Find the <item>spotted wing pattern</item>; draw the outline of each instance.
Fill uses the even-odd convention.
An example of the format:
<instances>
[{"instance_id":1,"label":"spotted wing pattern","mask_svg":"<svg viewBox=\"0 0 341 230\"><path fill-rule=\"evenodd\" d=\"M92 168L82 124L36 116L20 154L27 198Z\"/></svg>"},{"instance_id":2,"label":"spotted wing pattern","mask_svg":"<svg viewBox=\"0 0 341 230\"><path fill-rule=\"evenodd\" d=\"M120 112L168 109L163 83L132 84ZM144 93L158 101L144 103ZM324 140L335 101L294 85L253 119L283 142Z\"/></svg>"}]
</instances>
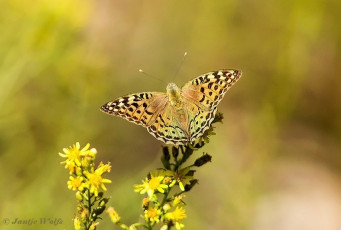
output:
<instances>
[{"instance_id":1,"label":"spotted wing pattern","mask_svg":"<svg viewBox=\"0 0 341 230\"><path fill-rule=\"evenodd\" d=\"M168 101L167 97L165 93L152 92L150 93L139 93L133 94L118 98L105 104L101 107L101 111L111 115L115 115L123 118L129 121L142 126L147 127L154 122L157 116L163 111L166 106Z\"/></svg>"},{"instance_id":2,"label":"spotted wing pattern","mask_svg":"<svg viewBox=\"0 0 341 230\"><path fill-rule=\"evenodd\" d=\"M191 102L187 103L188 112L189 128L190 138L190 142L194 141L198 138L209 128L215 117L215 114L217 110L216 108L212 110L205 110L199 107L195 104Z\"/></svg>"},{"instance_id":3,"label":"spotted wing pattern","mask_svg":"<svg viewBox=\"0 0 341 230\"><path fill-rule=\"evenodd\" d=\"M118 98L105 104L101 107L101 111L111 115L116 115L136 124L141 125L147 129L154 137L168 144L176 144L188 142L188 133L179 127L172 107L169 105L166 93L152 92L150 93L137 93Z\"/></svg>"},{"instance_id":4,"label":"spotted wing pattern","mask_svg":"<svg viewBox=\"0 0 341 230\"><path fill-rule=\"evenodd\" d=\"M210 72L200 76L194 79L183 86L182 91L182 95L186 101L189 118L189 122L190 140L193 141L202 135L209 128L211 124L214 119L218 104L223 98L226 92L231 88L234 83L236 83L241 76L241 71L235 70L219 70L221 71Z\"/></svg>"},{"instance_id":5,"label":"spotted wing pattern","mask_svg":"<svg viewBox=\"0 0 341 230\"><path fill-rule=\"evenodd\" d=\"M186 131L186 127L183 127L181 123L180 123L178 119L178 115L169 104L164 110L164 111L157 116L154 123L152 124L147 128L148 132L152 134L157 139L162 141L167 144L184 144L188 142L189 140L189 136L187 132Z\"/></svg>"},{"instance_id":6,"label":"spotted wing pattern","mask_svg":"<svg viewBox=\"0 0 341 230\"><path fill-rule=\"evenodd\" d=\"M241 71L235 70L221 70L202 75L194 79L183 86L181 90L183 101L182 109L178 110L171 106L167 94L156 92L140 93L132 94L118 98L105 104L101 108L102 111L111 115L119 116L129 121L144 127L156 138L168 144L184 144L195 141L198 138L210 127L216 113L217 106L224 96L227 91L241 76Z\"/></svg>"}]
</instances>

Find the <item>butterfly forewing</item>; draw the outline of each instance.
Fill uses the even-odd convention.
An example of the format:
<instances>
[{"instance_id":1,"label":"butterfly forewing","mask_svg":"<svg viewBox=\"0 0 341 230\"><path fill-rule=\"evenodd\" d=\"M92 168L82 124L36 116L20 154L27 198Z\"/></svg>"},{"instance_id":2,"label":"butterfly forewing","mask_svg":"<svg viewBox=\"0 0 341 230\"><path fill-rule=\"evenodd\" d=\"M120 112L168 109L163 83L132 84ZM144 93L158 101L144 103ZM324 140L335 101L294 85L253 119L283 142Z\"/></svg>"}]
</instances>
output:
<instances>
[{"instance_id":1,"label":"butterfly forewing","mask_svg":"<svg viewBox=\"0 0 341 230\"><path fill-rule=\"evenodd\" d=\"M183 86L182 91L182 95L186 98L194 103L200 107L204 109L212 110L212 109L217 107L218 104L222 99L229 88L231 88L234 83L237 82L241 75L241 71L235 70L218 70L220 71L210 72L202 75L194 79Z\"/></svg>"},{"instance_id":2,"label":"butterfly forewing","mask_svg":"<svg viewBox=\"0 0 341 230\"><path fill-rule=\"evenodd\" d=\"M160 114L164 109L168 102L167 97L165 93L153 92L149 92L147 93L139 93L133 94L118 98L105 104L101 107L101 111L113 115L119 116L139 125L147 127L154 122L158 114Z\"/></svg>"}]
</instances>

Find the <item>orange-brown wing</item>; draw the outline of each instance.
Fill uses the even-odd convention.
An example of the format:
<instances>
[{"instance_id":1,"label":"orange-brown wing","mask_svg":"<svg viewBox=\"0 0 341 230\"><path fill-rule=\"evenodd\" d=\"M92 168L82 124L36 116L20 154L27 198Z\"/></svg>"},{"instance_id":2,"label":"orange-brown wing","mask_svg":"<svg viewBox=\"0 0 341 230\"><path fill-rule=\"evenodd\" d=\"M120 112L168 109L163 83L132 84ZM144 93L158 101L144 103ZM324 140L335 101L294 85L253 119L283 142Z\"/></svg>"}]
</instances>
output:
<instances>
[{"instance_id":1,"label":"orange-brown wing","mask_svg":"<svg viewBox=\"0 0 341 230\"><path fill-rule=\"evenodd\" d=\"M150 125L147 129L155 138L162 141L167 144L171 144L180 145L186 144L190 140L185 126L184 128L180 120L181 116L179 113L177 113L171 105L167 104L165 108L156 118L154 123Z\"/></svg>"},{"instance_id":2,"label":"orange-brown wing","mask_svg":"<svg viewBox=\"0 0 341 230\"><path fill-rule=\"evenodd\" d=\"M147 131L159 140L160 140L167 144L183 144L189 141L188 134L180 127L177 118L177 114L174 114L173 108L169 105L167 97L165 93L152 92L150 93L137 93L118 98L105 104L101 107L101 111L111 115L119 116L129 121L147 128Z\"/></svg>"},{"instance_id":3,"label":"orange-brown wing","mask_svg":"<svg viewBox=\"0 0 341 230\"><path fill-rule=\"evenodd\" d=\"M109 102L105 104L101 107L101 111L102 111L108 114L118 116L136 124L141 125L147 128L150 124L154 123L155 120L159 114L163 111L166 106L168 101L167 97L165 93L155 92L147 92L141 93L132 94L122 97L116 99Z\"/></svg>"},{"instance_id":4,"label":"orange-brown wing","mask_svg":"<svg viewBox=\"0 0 341 230\"><path fill-rule=\"evenodd\" d=\"M191 142L203 135L204 132L209 128L211 124L214 119L217 108L217 106L224 96L227 91L238 81L241 76L241 71L237 70L218 70L220 71L211 72L207 73L196 78L184 85L182 89L182 96L184 97L184 101L187 106L188 118L190 136Z\"/></svg>"},{"instance_id":5,"label":"orange-brown wing","mask_svg":"<svg viewBox=\"0 0 341 230\"><path fill-rule=\"evenodd\" d=\"M224 96L227 91L238 81L241 76L242 72L238 70L218 70L220 71L210 72L202 75L185 84L182 88L182 96L191 101L201 108L205 110L211 110L217 106Z\"/></svg>"}]
</instances>

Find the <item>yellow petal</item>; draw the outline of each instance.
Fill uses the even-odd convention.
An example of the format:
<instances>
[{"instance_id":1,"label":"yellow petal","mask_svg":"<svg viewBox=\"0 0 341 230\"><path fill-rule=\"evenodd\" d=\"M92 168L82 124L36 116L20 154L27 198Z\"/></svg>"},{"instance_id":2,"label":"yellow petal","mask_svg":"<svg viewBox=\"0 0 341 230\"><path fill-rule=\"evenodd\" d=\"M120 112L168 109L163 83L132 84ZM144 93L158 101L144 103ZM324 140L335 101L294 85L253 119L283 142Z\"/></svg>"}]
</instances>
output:
<instances>
[{"instance_id":1,"label":"yellow petal","mask_svg":"<svg viewBox=\"0 0 341 230\"><path fill-rule=\"evenodd\" d=\"M182 191L186 191L185 190L184 186L182 182L179 182L179 186Z\"/></svg>"}]
</instances>

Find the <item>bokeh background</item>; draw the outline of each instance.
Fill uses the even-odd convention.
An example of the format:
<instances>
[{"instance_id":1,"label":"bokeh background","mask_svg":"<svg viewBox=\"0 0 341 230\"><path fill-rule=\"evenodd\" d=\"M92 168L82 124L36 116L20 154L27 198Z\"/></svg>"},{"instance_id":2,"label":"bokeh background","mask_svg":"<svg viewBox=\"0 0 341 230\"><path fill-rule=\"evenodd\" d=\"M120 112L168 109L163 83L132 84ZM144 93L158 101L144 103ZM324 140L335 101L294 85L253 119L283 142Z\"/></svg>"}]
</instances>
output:
<instances>
[{"instance_id":1,"label":"bokeh background","mask_svg":"<svg viewBox=\"0 0 341 230\"><path fill-rule=\"evenodd\" d=\"M294 229L325 230L341 230L341 86L340 81L341 59L340 0L240 1L236 0L166 1L108 0L86 1L62 0L57 1L43 0L31 1L1 0L0 17L0 210L0 218L62 218L64 223L52 229L72 229L72 219L76 209L74 193L67 189L68 172L58 163L63 160L56 153L78 141L84 146L88 142L99 151L98 161L111 162L114 168L107 177L114 182L109 186L107 195L112 197L109 204L116 208L127 224L138 221L142 196L133 192L133 184L139 183L149 170L160 167L161 144L142 128L119 118L109 116L99 111L99 107L107 101L129 93L148 91L165 91L166 84L138 73L140 68L165 82L173 81L180 85L203 73L222 68L234 68L243 70L243 77L227 94L218 109L225 115L224 124L217 124L216 133L204 150L214 156L212 162L199 169L197 176L201 183L186 196L188 218L184 221L186 229L211 230L290 230ZM98 229L117 229L105 216ZM0 225L0 229L27 229L27 226ZM186 50L188 55L178 75L174 76ZM37 225L30 229L51 229L51 226Z\"/></svg>"}]
</instances>

